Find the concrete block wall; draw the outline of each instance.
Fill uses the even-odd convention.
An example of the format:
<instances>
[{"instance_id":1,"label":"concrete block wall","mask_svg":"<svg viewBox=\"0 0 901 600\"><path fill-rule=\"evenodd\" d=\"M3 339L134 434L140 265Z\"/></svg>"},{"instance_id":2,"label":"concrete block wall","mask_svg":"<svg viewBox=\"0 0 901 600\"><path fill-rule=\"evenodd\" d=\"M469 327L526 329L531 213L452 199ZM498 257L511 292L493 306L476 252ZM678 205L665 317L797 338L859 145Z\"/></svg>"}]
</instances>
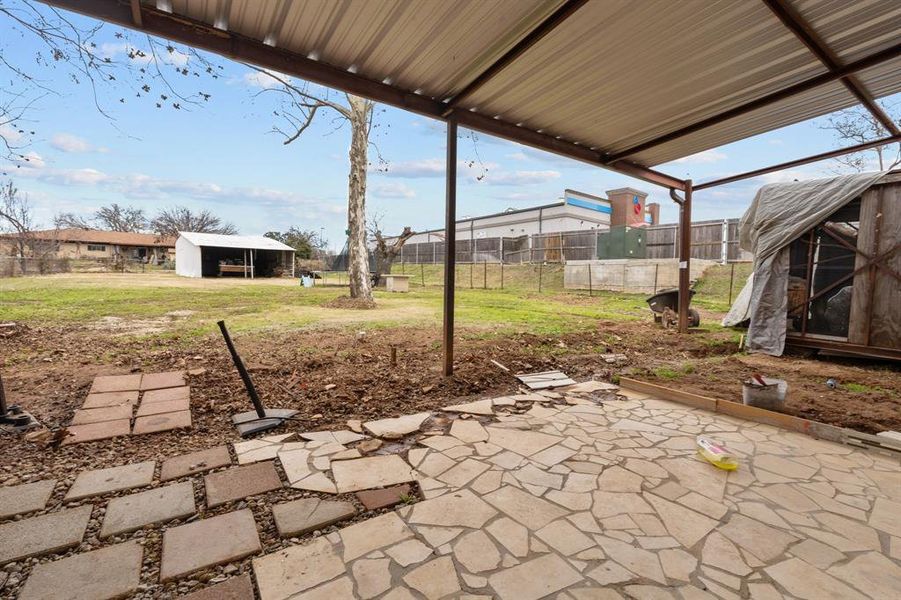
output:
<instances>
[{"instance_id":1,"label":"concrete block wall","mask_svg":"<svg viewBox=\"0 0 901 600\"><path fill-rule=\"evenodd\" d=\"M564 289L586 289L621 291L628 293L652 293L656 290L678 286L678 259L616 259L612 260L595 260L567 261L564 271ZM691 277L694 281L699 278L709 266L716 265L717 261L694 259L691 262ZM589 287L589 271L592 279Z\"/></svg>"}]
</instances>

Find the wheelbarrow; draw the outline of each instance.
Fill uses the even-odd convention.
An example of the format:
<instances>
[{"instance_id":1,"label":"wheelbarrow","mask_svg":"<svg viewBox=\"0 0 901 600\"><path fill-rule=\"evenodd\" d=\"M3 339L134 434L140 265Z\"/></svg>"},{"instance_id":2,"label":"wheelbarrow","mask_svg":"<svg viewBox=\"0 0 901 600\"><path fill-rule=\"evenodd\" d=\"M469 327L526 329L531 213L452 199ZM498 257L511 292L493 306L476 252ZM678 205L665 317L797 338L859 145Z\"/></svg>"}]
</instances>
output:
<instances>
[{"instance_id":1,"label":"wheelbarrow","mask_svg":"<svg viewBox=\"0 0 901 600\"><path fill-rule=\"evenodd\" d=\"M654 315L655 322L661 323L667 328L678 325L678 312L679 308L678 295L678 288L667 288L659 291L653 295L647 298L647 302ZM689 326L696 327L700 325L700 314L694 309L689 306L688 313ZM689 290L689 305L695 293L695 290Z\"/></svg>"}]
</instances>

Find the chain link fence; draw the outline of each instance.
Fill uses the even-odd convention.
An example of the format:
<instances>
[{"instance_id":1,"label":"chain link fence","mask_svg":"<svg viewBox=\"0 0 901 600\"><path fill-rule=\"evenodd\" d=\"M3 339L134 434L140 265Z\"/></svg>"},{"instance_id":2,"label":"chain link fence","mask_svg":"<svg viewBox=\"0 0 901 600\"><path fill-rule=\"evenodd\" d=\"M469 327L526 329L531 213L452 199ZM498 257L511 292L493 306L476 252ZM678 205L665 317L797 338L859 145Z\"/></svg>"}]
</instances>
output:
<instances>
[{"instance_id":1,"label":"chain link fence","mask_svg":"<svg viewBox=\"0 0 901 600\"><path fill-rule=\"evenodd\" d=\"M152 265L140 259L106 258L94 258L86 259L43 257L13 257L5 256L0 258L0 277L13 277L56 274L63 273L100 273L104 272L121 273L172 272L175 267L174 262L167 261L158 265Z\"/></svg>"}]
</instances>

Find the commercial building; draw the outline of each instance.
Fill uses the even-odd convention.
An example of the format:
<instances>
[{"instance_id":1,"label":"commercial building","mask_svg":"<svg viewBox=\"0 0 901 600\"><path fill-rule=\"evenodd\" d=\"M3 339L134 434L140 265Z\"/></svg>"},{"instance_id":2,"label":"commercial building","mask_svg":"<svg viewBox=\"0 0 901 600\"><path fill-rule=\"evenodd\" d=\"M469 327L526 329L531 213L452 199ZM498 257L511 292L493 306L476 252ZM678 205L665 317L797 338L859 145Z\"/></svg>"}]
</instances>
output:
<instances>
[{"instance_id":1,"label":"commercial building","mask_svg":"<svg viewBox=\"0 0 901 600\"><path fill-rule=\"evenodd\" d=\"M511 238L541 234L590 230L606 230L613 226L627 225L632 226L657 224L659 220L659 205L655 203L646 203L647 193L631 188L622 188L608 191L605 198L569 189L564 190L563 198L556 202L523 209L509 209L503 212L473 217L466 217L456 221L456 240L475 240L489 238ZM408 240L408 244L444 241L445 229L434 229L418 233Z\"/></svg>"}]
</instances>

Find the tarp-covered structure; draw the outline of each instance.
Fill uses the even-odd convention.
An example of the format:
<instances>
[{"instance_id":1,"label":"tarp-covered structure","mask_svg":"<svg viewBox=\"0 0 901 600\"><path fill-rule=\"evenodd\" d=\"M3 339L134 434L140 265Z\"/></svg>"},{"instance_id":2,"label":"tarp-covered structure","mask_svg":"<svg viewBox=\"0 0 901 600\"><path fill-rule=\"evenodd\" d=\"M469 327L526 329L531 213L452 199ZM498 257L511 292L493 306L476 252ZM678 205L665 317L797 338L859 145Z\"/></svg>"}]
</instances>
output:
<instances>
[{"instance_id":1,"label":"tarp-covered structure","mask_svg":"<svg viewBox=\"0 0 901 600\"><path fill-rule=\"evenodd\" d=\"M765 185L758 192L740 222L740 242L742 248L754 254L753 274L724 321L724 325L733 325L750 320L747 342L750 351L782 355L788 336L795 332L817 336L826 341L873 343L871 339L855 340L851 320L884 316L891 321L894 317L880 310L895 311L888 305L901 301L901 280L895 266L901 217L896 196L899 177L894 173L879 172L858 174L806 181ZM883 345L890 348L901 346L901 340L889 331ZM851 304L869 302L862 314L855 315ZM878 282L886 282L883 295L875 297L872 290L879 289ZM869 297L864 299L853 297L859 287L858 295L869 289ZM861 287L856 280L862 277L873 278ZM883 182L888 183L889 190L875 189ZM871 323L861 325L870 336Z\"/></svg>"}]
</instances>

